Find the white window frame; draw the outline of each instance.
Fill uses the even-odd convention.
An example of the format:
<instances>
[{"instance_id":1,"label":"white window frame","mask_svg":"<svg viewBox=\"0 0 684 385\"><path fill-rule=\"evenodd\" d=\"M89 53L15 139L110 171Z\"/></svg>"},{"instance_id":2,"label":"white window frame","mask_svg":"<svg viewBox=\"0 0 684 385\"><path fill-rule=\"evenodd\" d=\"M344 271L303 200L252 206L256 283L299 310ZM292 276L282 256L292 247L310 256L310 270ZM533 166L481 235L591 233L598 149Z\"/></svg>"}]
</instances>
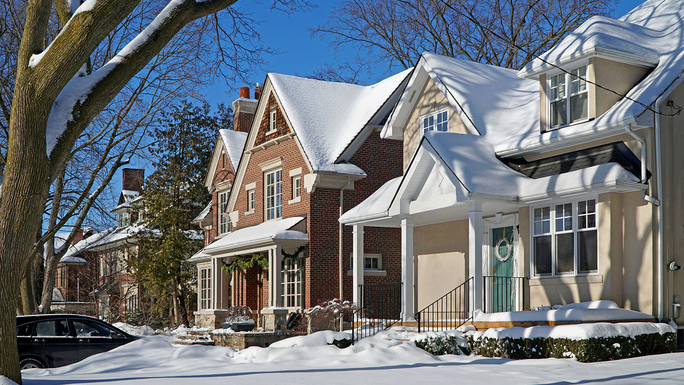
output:
<instances>
[{"instance_id":1,"label":"white window frame","mask_svg":"<svg viewBox=\"0 0 684 385\"><path fill-rule=\"evenodd\" d=\"M586 121L588 120L589 106L587 81L586 83L588 67L586 63L573 68L567 72L553 73L548 75L546 87L547 91L547 122L548 130L556 130L566 126ZM573 115L572 103L574 98L579 98L584 97L586 101L586 108L585 115L576 118ZM565 121L554 125L553 103L563 103L565 106ZM561 92L556 92L554 98L554 89L559 89L558 86L561 82L562 79L563 88ZM559 80L556 86L554 84L555 78Z\"/></svg>"},{"instance_id":2,"label":"white window frame","mask_svg":"<svg viewBox=\"0 0 684 385\"><path fill-rule=\"evenodd\" d=\"M244 215L249 215L255 213L256 197L255 193L256 189L256 182L251 182L253 183L248 184L245 186L245 190L247 195L247 210Z\"/></svg>"},{"instance_id":3,"label":"white window frame","mask_svg":"<svg viewBox=\"0 0 684 385\"><path fill-rule=\"evenodd\" d=\"M287 258L282 260L281 269L281 297L282 305L292 310L302 308L303 304L304 284L304 269L305 263L304 258L300 257L294 262Z\"/></svg>"},{"instance_id":4,"label":"white window frame","mask_svg":"<svg viewBox=\"0 0 684 385\"><path fill-rule=\"evenodd\" d=\"M231 232L231 224L228 211L227 210L228 206L229 190L223 191L218 191L218 204L219 208L218 213L218 235L222 235Z\"/></svg>"},{"instance_id":5,"label":"white window frame","mask_svg":"<svg viewBox=\"0 0 684 385\"><path fill-rule=\"evenodd\" d=\"M421 136L425 134L427 131L431 131L448 132L449 120L449 108L442 108L421 116L419 122L420 126Z\"/></svg>"},{"instance_id":6,"label":"white window frame","mask_svg":"<svg viewBox=\"0 0 684 385\"><path fill-rule=\"evenodd\" d=\"M363 262L364 274L366 276L386 276L386 272L383 268L382 261L383 255L381 254L364 253L364 264ZM350 256L350 265L351 269L346 272L348 276L353 276L353 252ZM372 260L377 260L377 268L372 267ZM366 267L369 260L371 263L371 267L369 268Z\"/></svg>"},{"instance_id":7,"label":"white window frame","mask_svg":"<svg viewBox=\"0 0 684 385\"><path fill-rule=\"evenodd\" d=\"M275 106L269 109L269 128L267 132L266 133L267 135L270 134L277 132L277 111Z\"/></svg>"},{"instance_id":8,"label":"white window frame","mask_svg":"<svg viewBox=\"0 0 684 385\"><path fill-rule=\"evenodd\" d=\"M283 214L283 193L282 168L276 168L264 172L264 216L265 220L273 220L282 218ZM270 181L270 176L274 177L272 181Z\"/></svg>"},{"instance_id":9,"label":"white window frame","mask_svg":"<svg viewBox=\"0 0 684 385\"><path fill-rule=\"evenodd\" d=\"M598 226L599 220L598 199L595 195L571 200L558 200L530 207L530 220L531 270L530 275L534 278L545 278L552 277L597 275L599 271L599 231ZM581 233L595 232L596 241L595 260L595 269L580 270L580 251L579 242ZM558 237L565 234L572 234L573 253L572 258L573 267L572 271L558 271L559 267L558 259L559 255L558 242ZM537 273L537 249L536 238L550 237L550 272ZM593 200L594 211L583 214L579 212L580 202L588 203ZM565 214L567 204L572 206L571 217ZM587 221L593 214L593 226L587 226ZM538 222L537 210L542 210L542 220ZM543 217L543 211L547 207L549 212L548 218ZM580 229L582 216L586 225ZM557 208L563 207L562 211ZM569 223L566 219L570 219Z\"/></svg>"},{"instance_id":10,"label":"white window frame","mask_svg":"<svg viewBox=\"0 0 684 385\"><path fill-rule=\"evenodd\" d=\"M292 204L296 203L301 202L303 183L301 173L302 175L302 170L300 166L300 168L294 169L289 171L289 175L291 179L291 195L292 199L288 201L288 204Z\"/></svg>"},{"instance_id":11,"label":"white window frame","mask_svg":"<svg viewBox=\"0 0 684 385\"><path fill-rule=\"evenodd\" d=\"M199 310L212 309L212 270L210 265L202 266L203 267L198 266L198 290L199 296L198 300Z\"/></svg>"}]
</instances>

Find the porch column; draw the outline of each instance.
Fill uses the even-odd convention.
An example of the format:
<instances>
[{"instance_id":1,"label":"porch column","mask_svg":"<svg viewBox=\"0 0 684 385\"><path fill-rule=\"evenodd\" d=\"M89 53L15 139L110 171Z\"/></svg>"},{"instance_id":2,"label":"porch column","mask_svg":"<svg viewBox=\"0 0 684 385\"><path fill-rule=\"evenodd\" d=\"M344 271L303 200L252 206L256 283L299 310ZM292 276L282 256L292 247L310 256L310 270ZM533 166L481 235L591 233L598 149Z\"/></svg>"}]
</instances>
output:
<instances>
[{"instance_id":1,"label":"porch column","mask_svg":"<svg viewBox=\"0 0 684 385\"><path fill-rule=\"evenodd\" d=\"M270 288L269 293L269 306L274 307L282 307L282 278L281 274L282 266L282 260L279 254L277 245L276 247L269 249L269 284Z\"/></svg>"},{"instance_id":2,"label":"porch column","mask_svg":"<svg viewBox=\"0 0 684 385\"><path fill-rule=\"evenodd\" d=\"M414 305L414 266L413 261L414 257L413 250L413 222L411 218L402 218L401 223L402 245L401 243L402 257L402 312L401 316L403 321L413 321L415 312Z\"/></svg>"},{"instance_id":3,"label":"porch column","mask_svg":"<svg viewBox=\"0 0 684 385\"><path fill-rule=\"evenodd\" d=\"M211 307L214 309L220 309L222 304L222 290L221 290L223 286L222 281L222 269L221 258L212 258L211 275L212 273L211 282Z\"/></svg>"},{"instance_id":4,"label":"porch column","mask_svg":"<svg viewBox=\"0 0 684 385\"><path fill-rule=\"evenodd\" d=\"M472 279L470 286L470 296L471 312L477 309L482 309L483 287L482 264L482 233L483 229L482 214L482 203L471 203L469 209L469 242L468 246L469 264L469 275Z\"/></svg>"},{"instance_id":5,"label":"porch column","mask_svg":"<svg viewBox=\"0 0 684 385\"><path fill-rule=\"evenodd\" d=\"M364 283L364 225L353 225L353 302L359 306L362 306L360 292L360 288Z\"/></svg>"}]
</instances>

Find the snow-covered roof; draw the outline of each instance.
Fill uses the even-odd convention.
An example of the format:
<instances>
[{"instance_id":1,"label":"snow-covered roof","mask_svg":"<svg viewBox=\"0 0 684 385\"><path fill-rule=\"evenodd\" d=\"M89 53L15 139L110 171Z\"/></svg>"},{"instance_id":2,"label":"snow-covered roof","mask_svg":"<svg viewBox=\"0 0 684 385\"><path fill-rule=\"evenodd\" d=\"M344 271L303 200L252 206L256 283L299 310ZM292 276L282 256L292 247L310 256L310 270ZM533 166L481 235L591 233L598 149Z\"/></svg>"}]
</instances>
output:
<instances>
[{"instance_id":1,"label":"snow-covered roof","mask_svg":"<svg viewBox=\"0 0 684 385\"><path fill-rule=\"evenodd\" d=\"M632 62L638 62L644 65L653 66L657 65L660 56L656 50L642 43L644 37L654 38L657 32L649 28L623 21L600 16L594 16L568 35L557 45L526 65L518 74L522 77L530 77L553 68L553 65L560 66L577 59L591 55L604 55L609 56L616 60L628 60Z\"/></svg>"},{"instance_id":2,"label":"snow-covered roof","mask_svg":"<svg viewBox=\"0 0 684 385\"><path fill-rule=\"evenodd\" d=\"M646 126L652 125L653 114L646 106L653 105L657 98L668 94L681 82L684 65L684 36L681 22L684 18L684 2L676 0L648 0L617 20L604 17L592 17L555 47L543 54L541 58L556 65L565 64L588 55L602 55L617 60L653 69L620 100L607 111L595 119L542 133L539 126L539 82L531 78L552 67L538 59L530 63L520 72L462 60L444 57L430 53L424 53L418 63L413 78L418 77L421 70L427 71L446 95L451 105L467 126L486 138L500 156L518 155L553 145L581 140L592 140L614 135L628 124ZM389 122L383 131L384 138L391 136ZM411 99L404 94L405 101Z\"/></svg>"},{"instance_id":3,"label":"snow-covered roof","mask_svg":"<svg viewBox=\"0 0 684 385\"><path fill-rule=\"evenodd\" d=\"M326 171L353 174L364 174L363 170L349 163L337 163L338 158L351 142L368 123L378 110L394 92L411 71L407 70L370 86L364 86L335 82L330 82L273 73L268 75L284 111L306 154L314 171Z\"/></svg>"},{"instance_id":4,"label":"snow-covered roof","mask_svg":"<svg viewBox=\"0 0 684 385\"><path fill-rule=\"evenodd\" d=\"M205 219L211 210L212 204L210 201L205 208L192 220L192 223L199 223Z\"/></svg>"},{"instance_id":5,"label":"snow-covered roof","mask_svg":"<svg viewBox=\"0 0 684 385\"><path fill-rule=\"evenodd\" d=\"M483 136L475 135L439 132L427 132L422 140L413 160L404 176L390 180L363 202L345 213L339 220L343 223L360 222L388 215L391 207L397 205L402 187L413 183L406 175L412 175L412 170L420 167L415 166L417 157L429 156L438 161L450 172L455 185L466 190L466 194L460 197L456 194L457 203L472 199L488 201L497 199L521 202L589 190L594 188L623 186L636 190L640 189L639 178L616 163L608 163L566 173L535 179L530 178L508 167L497 158L493 147ZM432 172L432 168L418 172ZM425 181L419 174L416 179Z\"/></svg>"},{"instance_id":6,"label":"snow-covered roof","mask_svg":"<svg viewBox=\"0 0 684 385\"><path fill-rule=\"evenodd\" d=\"M127 226L129 227L117 228L113 227L93 235L80 241L74 245L71 245L65 255L60 259L60 263L68 263L72 258L77 256L81 253L98 247L127 239L141 230L141 226Z\"/></svg>"},{"instance_id":7,"label":"snow-covered roof","mask_svg":"<svg viewBox=\"0 0 684 385\"><path fill-rule=\"evenodd\" d=\"M226 149L229 159L234 170L236 170L239 162L242 155L245 143L247 139L248 134L244 132L236 131L228 129L220 129L219 132L222 140Z\"/></svg>"},{"instance_id":8,"label":"snow-covered roof","mask_svg":"<svg viewBox=\"0 0 684 385\"><path fill-rule=\"evenodd\" d=\"M308 241L308 235L300 231L291 229L305 219L302 217L291 217L280 220L267 221L257 225L240 229L233 232L205 247L204 252L209 254L226 250L235 247L265 241L287 240L304 241Z\"/></svg>"}]
</instances>

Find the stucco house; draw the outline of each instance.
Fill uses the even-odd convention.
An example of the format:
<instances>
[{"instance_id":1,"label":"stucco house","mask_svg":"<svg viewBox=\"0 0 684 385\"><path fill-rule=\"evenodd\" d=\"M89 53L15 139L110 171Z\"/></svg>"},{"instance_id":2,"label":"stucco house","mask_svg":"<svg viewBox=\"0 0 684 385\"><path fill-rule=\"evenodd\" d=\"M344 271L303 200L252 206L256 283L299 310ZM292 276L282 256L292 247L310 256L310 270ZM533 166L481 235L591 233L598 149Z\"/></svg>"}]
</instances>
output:
<instances>
[{"instance_id":1,"label":"stucco house","mask_svg":"<svg viewBox=\"0 0 684 385\"><path fill-rule=\"evenodd\" d=\"M479 308L486 313L595 300L612 300L621 307L683 322L676 309L684 290L683 254L684 172L680 169L684 161L684 117L680 113L684 104L684 40L683 36L684 2L667 0L649 0L619 19L594 16L554 47L518 71L423 53L381 133L382 138L403 141L403 175L386 183L361 204L346 212L339 220L359 234L378 227L402 229L402 318L410 321L418 311L463 283L467 313ZM360 270L365 240L359 235L354 238L354 287L366 284Z\"/></svg>"},{"instance_id":2,"label":"stucco house","mask_svg":"<svg viewBox=\"0 0 684 385\"><path fill-rule=\"evenodd\" d=\"M316 305L321 301L337 298L349 299L353 298L351 270L352 236L350 228L344 230L338 220L343 211L358 204L385 182L402 174L401 141L380 139L380 131L407 78L409 70L367 87L270 73L251 99L249 88L243 87L240 97L233 103L234 130L220 130L205 183L212 194L212 203L196 220L205 230L206 246L190 260L198 267L198 307L196 325L220 328L229 307L243 305L251 308L260 327L263 323L263 315L279 312L293 312ZM366 233L366 275L368 282L400 282L399 230L377 228Z\"/></svg>"}]
</instances>

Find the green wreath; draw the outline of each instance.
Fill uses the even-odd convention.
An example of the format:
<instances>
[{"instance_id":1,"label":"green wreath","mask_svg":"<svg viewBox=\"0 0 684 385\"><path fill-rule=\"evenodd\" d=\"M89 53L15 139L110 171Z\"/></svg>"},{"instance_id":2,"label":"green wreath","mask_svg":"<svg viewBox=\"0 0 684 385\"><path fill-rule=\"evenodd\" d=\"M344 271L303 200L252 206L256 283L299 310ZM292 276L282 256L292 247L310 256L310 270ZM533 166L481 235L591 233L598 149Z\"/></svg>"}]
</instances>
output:
<instances>
[{"instance_id":1,"label":"green wreath","mask_svg":"<svg viewBox=\"0 0 684 385\"><path fill-rule=\"evenodd\" d=\"M258 266L265 270L268 268L268 260L264 255L260 254L253 254L251 258L239 257L234 257L231 263L226 263L222 261L222 269L225 273L230 274L234 272L237 267L244 271L248 270L255 266Z\"/></svg>"},{"instance_id":2,"label":"green wreath","mask_svg":"<svg viewBox=\"0 0 684 385\"><path fill-rule=\"evenodd\" d=\"M297 261L299 254L303 252L305 250L305 246L300 246L294 253L290 254L286 253L284 249L285 248L281 248L281 253L283 261L284 260L288 260L293 263Z\"/></svg>"}]
</instances>

